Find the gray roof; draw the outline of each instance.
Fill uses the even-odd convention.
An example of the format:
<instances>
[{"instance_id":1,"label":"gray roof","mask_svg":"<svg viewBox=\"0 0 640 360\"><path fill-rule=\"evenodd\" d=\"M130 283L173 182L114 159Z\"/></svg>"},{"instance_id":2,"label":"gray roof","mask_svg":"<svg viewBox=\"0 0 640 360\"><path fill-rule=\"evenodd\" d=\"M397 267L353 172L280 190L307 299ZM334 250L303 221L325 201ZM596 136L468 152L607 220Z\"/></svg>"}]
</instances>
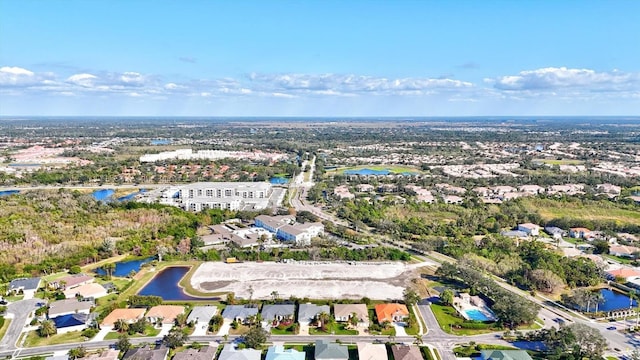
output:
<instances>
[{"instance_id":1,"label":"gray roof","mask_svg":"<svg viewBox=\"0 0 640 360\"><path fill-rule=\"evenodd\" d=\"M61 314L68 313L72 313L90 309L94 305L93 301L80 301L75 298L70 299L55 301L49 304L49 316L54 317Z\"/></svg>"},{"instance_id":2,"label":"gray roof","mask_svg":"<svg viewBox=\"0 0 640 360\"><path fill-rule=\"evenodd\" d=\"M39 277L35 278L24 278L16 279L11 281L10 284L9 290L17 290L21 289L26 290L37 290L38 287L41 279Z\"/></svg>"},{"instance_id":3,"label":"gray roof","mask_svg":"<svg viewBox=\"0 0 640 360\"><path fill-rule=\"evenodd\" d=\"M528 238L528 234L523 231L515 230L511 230L513 231L505 231L501 232L502 237L503 236L510 237Z\"/></svg>"},{"instance_id":4,"label":"gray roof","mask_svg":"<svg viewBox=\"0 0 640 360\"><path fill-rule=\"evenodd\" d=\"M557 227L551 226L549 226L544 228L544 231L552 235L557 234L563 234L566 232L562 229Z\"/></svg>"},{"instance_id":5,"label":"gray roof","mask_svg":"<svg viewBox=\"0 0 640 360\"><path fill-rule=\"evenodd\" d=\"M227 344L223 349L219 355L218 360L261 360L261 351L253 349L247 349L237 350L233 344Z\"/></svg>"},{"instance_id":6,"label":"gray roof","mask_svg":"<svg viewBox=\"0 0 640 360\"><path fill-rule=\"evenodd\" d=\"M213 316L217 314L218 310L217 306L195 306L188 316L187 322L195 322L199 321L202 322L208 322Z\"/></svg>"},{"instance_id":7,"label":"gray roof","mask_svg":"<svg viewBox=\"0 0 640 360\"><path fill-rule=\"evenodd\" d=\"M319 314L323 312L330 314L330 307L327 305L305 304L300 304L298 314L298 321L304 321L313 320Z\"/></svg>"},{"instance_id":8,"label":"gray roof","mask_svg":"<svg viewBox=\"0 0 640 360\"><path fill-rule=\"evenodd\" d=\"M165 347L160 347L153 349L151 349L147 346L139 348L132 348L126 352L122 359L124 360L128 359L143 360L165 360L167 357L169 352L169 348Z\"/></svg>"},{"instance_id":9,"label":"gray roof","mask_svg":"<svg viewBox=\"0 0 640 360\"><path fill-rule=\"evenodd\" d=\"M481 358L484 360L532 360L531 356L527 352L523 350L481 350Z\"/></svg>"},{"instance_id":10,"label":"gray roof","mask_svg":"<svg viewBox=\"0 0 640 360\"><path fill-rule=\"evenodd\" d=\"M330 343L324 340L317 340L315 344L315 359L342 359L347 360L349 357L348 346L335 343Z\"/></svg>"},{"instance_id":11,"label":"gray roof","mask_svg":"<svg viewBox=\"0 0 640 360\"><path fill-rule=\"evenodd\" d=\"M176 353L172 360L213 360L216 354L217 348L214 346L206 346L198 350L194 349L188 349L184 351Z\"/></svg>"},{"instance_id":12,"label":"gray roof","mask_svg":"<svg viewBox=\"0 0 640 360\"><path fill-rule=\"evenodd\" d=\"M237 318L246 319L247 317L257 315L259 309L255 308L249 308L242 305L229 305L223 310L222 316L226 319L235 319Z\"/></svg>"},{"instance_id":13,"label":"gray roof","mask_svg":"<svg viewBox=\"0 0 640 360\"><path fill-rule=\"evenodd\" d=\"M293 317L295 313L295 305L291 304L277 304L273 305L264 305L261 312L263 320L272 320L278 317Z\"/></svg>"}]
</instances>

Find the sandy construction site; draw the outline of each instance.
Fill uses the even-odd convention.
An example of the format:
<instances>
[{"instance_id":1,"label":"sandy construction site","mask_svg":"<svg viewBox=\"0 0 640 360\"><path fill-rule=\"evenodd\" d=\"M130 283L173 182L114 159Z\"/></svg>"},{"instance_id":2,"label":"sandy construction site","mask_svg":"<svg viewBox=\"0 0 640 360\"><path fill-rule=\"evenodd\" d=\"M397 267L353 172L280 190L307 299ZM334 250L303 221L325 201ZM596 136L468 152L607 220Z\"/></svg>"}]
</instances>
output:
<instances>
[{"instance_id":1,"label":"sandy construction site","mask_svg":"<svg viewBox=\"0 0 640 360\"><path fill-rule=\"evenodd\" d=\"M251 262L229 264L218 262L208 262L202 264L192 276L191 283L194 288L208 292L234 292L236 297L248 299L252 288L254 299L270 299L275 290L281 298L287 298L293 295L300 298L325 299L359 299L366 296L372 299L401 299L403 291L411 278L415 277L417 268L428 265L430 263L408 264L400 262L367 263L317 262L274 263L270 262L257 263Z\"/></svg>"}]
</instances>

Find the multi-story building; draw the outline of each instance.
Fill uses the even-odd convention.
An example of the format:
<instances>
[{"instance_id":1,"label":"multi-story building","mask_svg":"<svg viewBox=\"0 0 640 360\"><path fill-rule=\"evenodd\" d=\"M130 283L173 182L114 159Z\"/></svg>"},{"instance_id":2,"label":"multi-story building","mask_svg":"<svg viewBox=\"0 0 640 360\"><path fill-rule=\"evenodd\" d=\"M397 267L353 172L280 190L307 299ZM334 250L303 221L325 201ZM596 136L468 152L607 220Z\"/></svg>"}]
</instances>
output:
<instances>
[{"instance_id":1,"label":"multi-story building","mask_svg":"<svg viewBox=\"0 0 640 360\"><path fill-rule=\"evenodd\" d=\"M199 211L207 209L215 209L238 210L246 209L253 210L259 210L267 207L272 193L272 188L270 184L265 182L209 182L205 183L194 183L180 187L179 194L179 201L186 210Z\"/></svg>"}]
</instances>

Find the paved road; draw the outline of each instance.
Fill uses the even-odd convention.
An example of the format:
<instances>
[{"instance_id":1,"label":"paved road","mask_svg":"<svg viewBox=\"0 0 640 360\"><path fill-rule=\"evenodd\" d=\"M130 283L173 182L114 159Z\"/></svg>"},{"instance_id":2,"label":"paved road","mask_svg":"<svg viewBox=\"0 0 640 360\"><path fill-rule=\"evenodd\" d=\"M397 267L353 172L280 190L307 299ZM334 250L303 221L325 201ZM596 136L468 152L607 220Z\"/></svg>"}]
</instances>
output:
<instances>
[{"instance_id":1,"label":"paved road","mask_svg":"<svg viewBox=\"0 0 640 360\"><path fill-rule=\"evenodd\" d=\"M12 350L16 349L16 344L21 332L26 324L27 319L30 313L36 309L37 309L37 303L41 302L41 299L31 299L27 300L23 300L12 303L8 305L7 313L13 317L10 324L9 328L0 342L0 351Z\"/></svg>"}]
</instances>

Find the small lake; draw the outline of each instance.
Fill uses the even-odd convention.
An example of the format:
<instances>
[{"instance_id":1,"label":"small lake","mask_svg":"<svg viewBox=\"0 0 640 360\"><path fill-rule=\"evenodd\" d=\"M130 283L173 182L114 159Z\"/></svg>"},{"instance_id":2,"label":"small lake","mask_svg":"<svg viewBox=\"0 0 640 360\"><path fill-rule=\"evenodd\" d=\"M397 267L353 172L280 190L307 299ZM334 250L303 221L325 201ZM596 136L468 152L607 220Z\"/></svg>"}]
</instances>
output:
<instances>
[{"instance_id":1,"label":"small lake","mask_svg":"<svg viewBox=\"0 0 640 360\"><path fill-rule=\"evenodd\" d=\"M115 190L111 189L100 189L102 190L97 190L92 193L92 195L96 201L104 201L112 197L115 192Z\"/></svg>"},{"instance_id":2,"label":"small lake","mask_svg":"<svg viewBox=\"0 0 640 360\"><path fill-rule=\"evenodd\" d=\"M0 191L0 196L7 196L17 194L21 192L18 190L7 190L5 191Z\"/></svg>"},{"instance_id":3,"label":"small lake","mask_svg":"<svg viewBox=\"0 0 640 360\"><path fill-rule=\"evenodd\" d=\"M193 297L184 293L183 289L178 285L181 280L189 270L189 267L180 266L178 267L169 267L164 269L153 277L153 279L138 292L138 295L153 295L162 297L164 301L185 300L218 300L221 298L215 297L205 298Z\"/></svg>"},{"instance_id":4,"label":"small lake","mask_svg":"<svg viewBox=\"0 0 640 360\"><path fill-rule=\"evenodd\" d=\"M598 306L598 311L605 311L603 312L618 310L629 309L630 302L630 298L625 294L608 289L601 289L600 292L603 296L606 301ZM639 305L635 299L632 304L634 308ZM593 312L595 311L595 306L592 305L590 311Z\"/></svg>"},{"instance_id":5,"label":"small lake","mask_svg":"<svg viewBox=\"0 0 640 360\"><path fill-rule=\"evenodd\" d=\"M139 272L142 265L152 261L156 258L152 257L147 258L120 262L115 263L115 269L112 275L118 277L125 277L129 275L132 271ZM99 275L106 275L106 271L102 268L98 268L95 272Z\"/></svg>"},{"instance_id":6,"label":"small lake","mask_svg":"<svg viewBox=\"0 0 640 360\"><path fill-rule=\"evenodd\" d=\"M151 146L152 145L167 145L171 144L172 141L168 139L154 139L150 141Z\"/></svg>"},{"instance_id":7,"label":"small lake","mask_svg":"<svg viewBox=\"0 0 640 360\"><path fill-rule=\"evenodd\" d=\"M134 199L136 195L138 195L146 192L148 190L144 189L140 189L139 191L131 193L127 195L117 198L118 201L126 201Z\"/></svg>"}]
</instances>

